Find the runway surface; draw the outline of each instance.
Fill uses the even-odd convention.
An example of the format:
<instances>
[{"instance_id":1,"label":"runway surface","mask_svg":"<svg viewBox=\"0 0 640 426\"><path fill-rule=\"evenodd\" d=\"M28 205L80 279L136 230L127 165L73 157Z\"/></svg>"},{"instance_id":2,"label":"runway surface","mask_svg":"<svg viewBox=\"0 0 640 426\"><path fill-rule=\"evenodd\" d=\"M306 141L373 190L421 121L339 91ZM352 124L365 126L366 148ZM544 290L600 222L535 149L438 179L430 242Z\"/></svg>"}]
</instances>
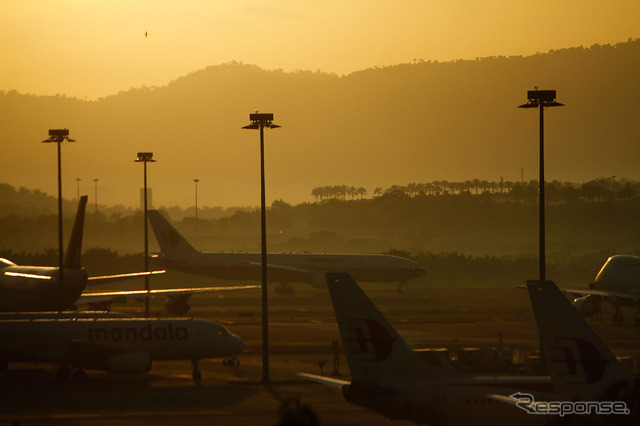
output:
<instances>
[{"instance_id":1,"label":"runway surface","mask_svg":"<svg viewBox=\"0 0 640 426\"><path fill-rule=\"evenodd\" d=\"M237 367L228 367L219 360L203 360L200 365L204 377L200 383L193 383L190 362L155 362L150 373L142 375L120 375L89 371L87 383L59 382L55 376L55 365L11 364L8 371L0 373L0 425L112 425L182 425L186 424L277 425L280 419L279 410L283 404L309 406L322 424L341 425L405 425L409 422L389 420L380 415L346 402L340 392L320 385L300 380L294 373L305 372L331 374L335 368L331 342L340 338L327 291L299 286L294 296L269 295L270 385L261 385L262 371L260 295L258 291L193 297L191 316L222 322L248 342ZM448 348L452 353L464 347L490 348L499 345L531 352L537 348L538 336L526 291L517 289L421 288L408 286L401 295L393 285L362 285L367 293L410 345L415 348ZM632 325L631 310L622 326L611 322L612 310L605 307L601 320L590 322L616 355L640 357L640 330ZM349 372L343 354L338 358L340 377L349 380ZM164 301L154 301L152 308L155 316L168 316L162 311ZM141 312L140 305L131 304L113 308L125 312Z\"/></svg>"}]
</instances>

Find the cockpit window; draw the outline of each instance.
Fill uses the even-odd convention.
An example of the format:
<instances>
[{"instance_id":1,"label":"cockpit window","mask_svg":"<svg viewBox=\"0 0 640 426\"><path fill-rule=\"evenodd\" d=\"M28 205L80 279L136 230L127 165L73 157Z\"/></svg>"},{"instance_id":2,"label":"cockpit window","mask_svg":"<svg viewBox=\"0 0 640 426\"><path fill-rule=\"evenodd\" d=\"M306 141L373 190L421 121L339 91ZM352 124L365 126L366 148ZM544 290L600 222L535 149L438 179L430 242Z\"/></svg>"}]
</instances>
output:
<instances>
[{"instance_id":1,"label":"cockpit window","mask_svg":"<svg viewBox=\"0 0 640 426\"><path fill-rule=\"evenodd\" d=\"M226 329L219 329L218 332L218 336L226 336L230 334Z\"/></svg>"}]
</instances>

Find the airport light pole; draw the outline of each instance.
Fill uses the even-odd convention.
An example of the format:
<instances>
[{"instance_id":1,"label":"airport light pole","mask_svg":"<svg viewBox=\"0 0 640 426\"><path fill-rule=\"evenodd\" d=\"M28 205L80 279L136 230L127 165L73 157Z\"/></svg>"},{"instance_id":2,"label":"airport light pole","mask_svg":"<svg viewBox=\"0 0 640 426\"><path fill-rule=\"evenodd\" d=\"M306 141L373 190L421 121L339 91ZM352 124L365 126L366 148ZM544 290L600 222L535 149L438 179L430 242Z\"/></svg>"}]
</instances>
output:
<instances>
[{"instance_id":1,"label":"airport light pole","mask_svg":"<svg viewBox=\"0 0 640 426\"><path fill-rule=\"evenodd\" d=\"M94 195L95 201L95 208L94 213L97 214L98 198L98 183L99 179L98 178L94 178L93 180L94 184L94 191L95 197Z\"/></svg>"},{"instance_id":2,"label":"airport light pole","mask_svg":"<svg viewBox=\"0 0 640 426\"><path fill-rule=\"evenodd\" d=\"M195 184L195 215L196 223L197 225L198 213L198 184L200 180L196 178L194 178L193 181Z\"/></svg>"},{"instance_id":3,"label":"airport light pole","mask_svg":"<svg viewBox=\"0 0 640 426\"><path fill-rule=\"evenodd\" d=\"M143 211L144 219L144 247L145 251L144 255L145 259L145 272L149 272L149 262L148 239L148 235L147 212L148 208L147 197L147 162L155 162L152 152L137 152L137 159L133 162L140 162L144 164L144 213ZM145 299L145 317L149 317L149 298L148 295ZM145 291L148 293L150 289L149 286L149 276L145 275Z\"/></svg>"},{"instance_id":4,"label":"airport light pole","mask_svg":"<svg viewBox=\"0 0 640 426\"><path fill-rule=\"evenodd\" d=\"M262 344L263 354L263 369L262 384L271 384L269 374L268 315L267 267L266 228L265 186L264 157L264 128L277 128L282 126L273 124L273 113L258 113L257 110L255 114L250 114L251 123L241 129L260 129L260 150L261 172L261 255L262 277L262 334L263 340Z\"/></svg>"},{"instance_id":5,"label":"airport light pole","mask_svg":"<svg viewBox=\"0 0 640 426\"><path fill-rule=\"evenodd\" d=\"M195 178L194 177L193 181L195 185L195 225L196 235L198 235L198 187L199 179Z\"/></svg>"},{"instance_id":6,"label":"airport light pole","mask_svg":"<svg viewBox=\"0 0 640 426\"><path fill-rule=\"evenodd\" d=\"M556 95L556 90L538 90L536 86L536 90L527 92L528 102L518 107L521 108L539 108L539 137L540 141L539 146L539 232L539 280L546 280L545 230L545 203L544 180L544 107L565 106L555 101Z\"/></svg>"},{"instance_id":7,"label":"airport light pole","mask_svg":"<svg viewBox=\"0 0 640 426\"><path fill-rule=\"evenodd\" d=\"M61 145L65 140L68 142L75 142L75 140L69 138L69 130L65 128L66 129L50 129L48 139L41 141L44 143L57 143L57 162L58 184L58 232L59 254L60 287L62 287L64 283L64 258L62 215L62 195L61 172Z\"/></svg>"},{"instance_id":8,"label":"airport light pole","mask_svg":"<svg viewBox=\"0 0 640 426\"><path fill-rule=\"evenodd\" d=\"M77 201L81 200L80 199L80 181L83 179L79 178L76 178L77 186Z\"/></svg>"}]
</instances>

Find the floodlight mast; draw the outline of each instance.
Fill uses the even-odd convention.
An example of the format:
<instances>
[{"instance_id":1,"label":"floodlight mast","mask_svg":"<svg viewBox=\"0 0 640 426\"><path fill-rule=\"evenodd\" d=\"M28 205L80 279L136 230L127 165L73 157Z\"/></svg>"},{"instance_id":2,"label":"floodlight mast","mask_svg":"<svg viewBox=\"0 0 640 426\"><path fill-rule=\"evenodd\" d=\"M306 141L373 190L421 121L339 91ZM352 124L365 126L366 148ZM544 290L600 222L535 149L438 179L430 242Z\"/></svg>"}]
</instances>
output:
<instances>
[{"instance_id":1,"label":"floodlight mast","mask_svg":"<svg viewBox=\"0 0 640 426\"><path fill-rule=\"evenodd\" d=\"M65 140L68 142L75 142L75 140L69 138L69 129L63 128L65 129L50 129L48 133L49 137L41 142L46 143L57 143L57 155L58 201L58 232L59 254L59 279L61 289L64 284L64 255L62 215L62 186L61 182L62 178L61 173L61 145Z\"/></svg>"},{"instance_id":2,"label":"floodlight mast","mask_svg":"<svg viewBox=\"0 0 640 426\"><path fill-rule=\"evenodd\" d=\"M269 357L268 334L268 303L267 280L267 258L266 235L266 217L265 194L264 150L264 128L278 128L282 126L273 124L273 113L258 113L257 110L255 114L250 114L251 123L241 128L244 129L260 129L260 149L261 171L261 237L262 243L261 256L262 278L262 333L263 369L262 384L268 384L272 383L269 376Z\"/></svg>"},{"instance_id":3,"label":"floodlight mast","mask_svg":"<svg viewBox=\"0 0 640 426\"><path fill-rule=\"evenodd\" d=\"M556 90L537 90L537 86L535 90L527 92L528 102L518 107L521 108L539 108L539 137L540 141L539 146L539 238L539 280L546 280L545 227L545 205L544 174L544 107L565 106L555 101L556 95Z\"/></svg>"},{"instance_id":4,"label":"floodlight mast","mask_svg":"<svg viewBox=\"0 0 640 426\"><path fill-rule=\"evenodd\" d=\"M144 256L145 260L144 264L145 272L149 272L149 260L148 237L148 225L147 220L148 214L147 191L147 162L156 162L153 158L153 152L137 152L137 159L133 162L142 162L144 165L144 217L144 247L145 251ZM145 297L145 317L149 317L150 312L149 297ZM149 284L149 276L145 274L145 291L148 293L150 289Z\"/></svg>"}]
</instances>

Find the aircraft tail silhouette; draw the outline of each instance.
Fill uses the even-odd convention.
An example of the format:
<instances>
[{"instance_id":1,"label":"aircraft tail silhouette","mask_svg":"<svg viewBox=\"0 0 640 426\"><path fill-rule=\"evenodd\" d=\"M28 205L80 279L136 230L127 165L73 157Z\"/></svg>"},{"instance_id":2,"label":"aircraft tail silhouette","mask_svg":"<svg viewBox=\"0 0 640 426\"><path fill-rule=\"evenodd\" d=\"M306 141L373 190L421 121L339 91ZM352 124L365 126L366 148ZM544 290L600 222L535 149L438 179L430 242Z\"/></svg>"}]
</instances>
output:
<instances>
[{"instance_id":1,"label":"aircraft tail silhouette","mask_svg":"<svg viewBox=\"0 0 640 426\"><path fill-rule=\"evenodd\" d=\"M437 365L422 360L411 350L350 275L342 273L327 273L327 281L337 320L352 378L352 384L362 382L374 385L391 383L397 380L439 378L463 376L448 365Z\"/></svg>"},{"instance_id":2,"label":"aircraft tail silhouette","mask_svg":"<svg viewBox=\"0 0 640 426\"><path fill-rule=\"evenodd\" d=\"M71 234L64 259L64 268L71 269L79 269L82 267L81 262L81 255L84 223L86 206L88 198L88 196L84 195L80 197Z\"/></svg>"},{"instance_id":3,"label":"aircraft tail silhouette","mask_svg":"<svg viewBox=\"0 0 640 426\"><path fill-rule=\"evenodd\" d=\"M157 241L163 255L167 257L181 257L199 253L162 215L158 210L148 210L148 218L150 222Z\"/></svg>"},{"instance_id":4,"label":"aircraft tail silhouette","mask_svg":"<svg viewBox=\"0 0 640 426\"><path fill-rule=\"evenodd\" d=\"M539 281L527 281L527 285L549 371L556 395L569 400L584 401L626 399L633 386L633 378L552 281Z\"/></svg>"}]
</instances>

